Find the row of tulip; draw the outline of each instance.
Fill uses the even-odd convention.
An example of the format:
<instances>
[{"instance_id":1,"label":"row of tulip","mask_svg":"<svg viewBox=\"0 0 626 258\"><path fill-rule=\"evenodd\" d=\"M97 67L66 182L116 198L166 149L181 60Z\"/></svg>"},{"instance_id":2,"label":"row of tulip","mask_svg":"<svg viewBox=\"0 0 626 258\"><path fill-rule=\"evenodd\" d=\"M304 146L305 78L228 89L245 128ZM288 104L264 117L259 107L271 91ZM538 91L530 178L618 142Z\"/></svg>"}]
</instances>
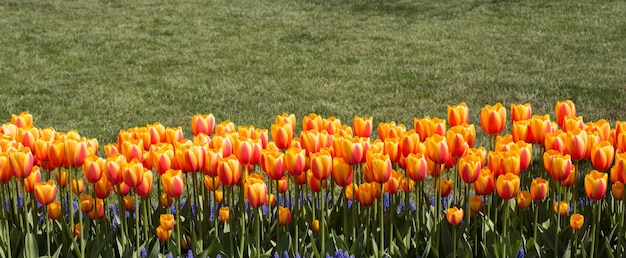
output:
<instances>
[{"instance_id":1,"label":"row of tulip","mask_svg":"<svg viewBox=\"0 0 626 258\"><path fill-rule=\"evenodd\" d=\"M184 139L182 128L168 128L158 123L119 131L117 143L104 145L101 157L98 140L81 137L76 131L58 132L52 128L36 128L29 113L15 115L0 128L0 196L2 201L0 255L6 257L50 255L82 257L99 254L121 257L171 255L228 256L266 256L272 254L319 256L326 254L368 256L511 256L515 254L593 256L624 251L624 183L626 179L626 122L616 122L613 128L604 120L584 123L570 100L556 103L555 122L547 115L532 115L530 104L510 106L511 122L502 104L484 106L480 114L480 126L490 139L487 147L474 147L477 133L474 125L469 122L469 109L465 103L449 107L447 120L429 117L415 118L412 131L395 122L378 123L376 140L372 139L373 121L371 117L355 117L350 127L334 117L324 118L314 114L303 117L298 137L295 115L279 114L269 130L235 125L228 120L217 124L213 115L196 115L191 119L192 139ZM511 134L502 135L508 122L511 126ZM605 196L610 186L612 195Z\"/></svg>"}]
</instances>

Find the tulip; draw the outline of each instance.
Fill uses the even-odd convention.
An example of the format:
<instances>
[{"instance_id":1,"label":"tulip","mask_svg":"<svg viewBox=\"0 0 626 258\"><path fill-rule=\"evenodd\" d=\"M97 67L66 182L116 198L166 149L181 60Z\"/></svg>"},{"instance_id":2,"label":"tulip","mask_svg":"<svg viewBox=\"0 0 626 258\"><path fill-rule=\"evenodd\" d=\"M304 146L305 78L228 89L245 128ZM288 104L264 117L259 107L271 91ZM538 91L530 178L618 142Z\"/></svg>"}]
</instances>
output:
<instances>
[{"instance_id":1,"label":"tulip","mask_svg":"<svg viewBox=\"0 0 626 258\"><path fill-rule=\"evenodd\" d=\"M452 180L450 179L446 180L439 178L438 177L435 181L435 189L439 189L439 193L441 197L445 197L449 195L452 189Z\"/></svg>"},{"instance_id":2,"label":"tulip","mask_svg":"<svg viewBox=\"0 0 626 258\"><path fill-rule=\"evenodd\" d=\"M446 217L449 223L453 225L459 225L463 220L464 214L463 209L460 209L455 206L446 210Z\"/></svg>"},{"instance_id":3,"label":"tulip","mask_svg":"<svg viewBox=\"0 0 626 258\"><path fill-rule=\"evenodd\" d=\"M34 157L32 153L29 148L25 147L9 153L9 161L12 173L17 178L22 179L29 176L33 169Z\"/></svg>"},{"instance_id":4,"label":"tulip","mask_svg":"<svg viewBox=\"0 0 626 258\"><path fill-rule=\"evenodd\" d=\"M227 206L223 207L222 206L219 210L219 220L222 222L228 222L230 219L229 207Z\"/></svg>"},{"instance_id":5,"label":"tulip","mask_svg":"<svg viewBox=\"0 0 626 258\"><path fill-rule=\"evenodd\" d=\"M588 134L591 134L596 133L600 137L601 141L608 141L611 134L611 127L609 123L605 120L604 119L600 119L599 121L586 123L584 127L586 132L587 130Z\"/></svg>"},{"instance_id":6,"label":"tulip","mask_svg":"<svg viewBox=\"0 0 626 258\"><path fill-rule=\"evenodd\" d=\"M560 101L559 100L556 104L555 111L557 122L560 127L563 127L565 117L575 117L576 115L576 109L574 103L570 100L566 100L562 102Z\"/></svg>"},{"instance_id":7,"label":"tulip","mask_svg":"<svg viewBox=\"0 0 626 258\"><path fill-rule=\"evenodd\" d=\"M283 149L288 149L291 144L291 143L293 136L293 131L291 126L292 125L284 123L286 124L272 124L271 127L272 140L274 141L278 148Z\"/></svg>"},{"instance_id":8,"label":"tulip","mask_svg":"<svg viewBox=\"0 0 626 258\"><path fill-rule=\"evenodd\" d=\"M125 211L133 211L134 209L135 202L133 197L129 195L125 195L123 198L123 207ZM88 198L89 196L85 197Z\"/></svg>"},{"instance_id":9,"label":"tulip","mask_svg":"<svg viewBox=\"0 0 626 258\"><path fill-rule=\"evenodd\" d=\"M81 212L86 213L92 212L94 204L93 197L90 195L81 195L79 198L79 204ZM127 210L126 208L128 204L125 200L124 205L125 210ZM132 198L130 198L131 202L130 204L132 208L133 203L132 202Z\"/></svg>"},{"instance_id":10,"label":"tulip","mask_svg":"<svg viewBox=\"0 0 626 258\"><path fill-rule=\"evenodd\" d=\"M530 143L533 139L532 137L530 124L530 120L521 120L519 121L515 121L513 124L512 131L512 135L513 141L517 142L518 141L522 141Z\"/></svg>"},{"instance_id":11,"label":"tulip","mask_svg":"<svg viewBox=\"0 0 626 258\"><path fill-rule=\"evenodd\" d=\"M428 168L427 161L423 153L413 154L412 152L407 158L407 164L406 168L407 176L413 180L418 181L423 181L426 175Z\"/></svg>"},{"instance_id":12,"label":"tulip","mask_svg":"<svg viewBox=\"0 0 626 258\"><path fill-rule=\"evenodd\" d=\"M514 122L531 119L532 111L532 109L530 103L525 103L527 104L511 104L511 118L513 122Z\"/></svg>"},{"instance_id":13,"label":"tulip","mask_svg":"<svg viewBox=\"0 0 626 258\"><path fill-rule=\"evenodd\" d=\"M220 181L219 177L211 177L207 175L206 174L203 178L204 180L204 184L207 189L207 190L212 191L218 190L220 185Z\"/></svg>"},{"instance_id":14,"label":"tulip","mask_svg":"<svg viewBox=\"0 0 626 258\"><path fill-rule=\"evenodd\" d=\"M448 160L450 155L447 143L445 138L440 135L436 134L426 139L425 143L426 147L427 157L437 164L444 164Z\"/></svg>"},{"instance_id":15,"label":"tulip","mask_svg":"<svg viewBox=\"0 0 626 258\"><path fill-rule=\"evenodd\" d=\"M501 103L498 103L493 106L487 105L481 110L480 117L481 126L483 130L487 133L491 135L496 135L501 133L504 129L506 122L506 110Z\"/></svg>"},{"instance_id":16,"label":"tulip","mask_svg":"<svg viewBox=\"0 0 626 258\"><path fill-rule=\"evenodd\" d=\"M505 174L504 169L503 162L504 158L504 154L503 152L495 151L490 151L488 154L488 166L490 170L496 177L500 175Z\"/></svg>"},{"instance_id":17,"label":"tulip","mask_svg":"<svg viewBox=\"0 0 626 258\"><path fill-rule=\"evenodd\" d=\"M483 203L483 199L482 196L478 195L473 195L475 196L471 196L469 200L470 207L470 211L473 213L478 212L482 210Z\"/></svg>"},{"instance_id":18,"label":"tulip","mask_svg":"<svg viewBox=\"0 0 626 258\"><path fill-rule=\"evenodd\" d=\"M56 201L51 203L47 206L47 214L48 218L55 220L59 218L61 215L61 203L60 201Z\"/></svg>"},{"instance_id":19,"label":"tulip","mask_svg":"<svg viewBox=\"0 0 626 258\"><path fill-rule=\"evenodd\" d=\"M576 116L578 117L565 117L564 120L563 124L562 129L564 132L568 132L573 130L577 128L583 130L584 130L584 128L585 124L582 117L580 116Z\"/></svg>"},{"instance_id":20,"label":"tulip","mask_svg":"<svg viewBox=\"0 0 626 258\"><path fill-rule=\"evenodd\" d=\"M568 154L571 155L572 160L579 160L584 158L587 150L587 139L588 141L587 133L581 129L577 128L573 130L566 133L565 145Z\"/></svg>"},{"instance_id":21,"label":"tulip","mask_svg":"<svg viewBox=\"0 0 626 258\"><path fill-rule=\"evenodd\" d=\"M163 193L159 198L160 204L165 207L169 207L171 206L173 202L173 198L168 195L167 193Z\"/></svg>"},{"instance_id":22,"label":"tulip","mask_svg":"<svg viewBox=\"0 0 626 258\"><path fill-rule=\"evenodd\" d=\"M404 176L400 173L392 170L391 175L388 181L383 184L383 186L384 190L390 194L396 194L400 186L400 181L403 177Z\"/></svg>"},{"instance_id":23,"label":"tulip","mask_svg":"<svg viewBox=\"0 0 626 258\"><path fill-rule=\"evenodd\" d=\"M197 114L192 117L191 122L191 126L193 135L199 135L197 134L203 133L207 135L211 135L215 126L215 119L213 115L214 114L203 115L201 114Z\"/></svg>"},{"instance_id":24,"label":"tulip","mask_svg":"<svg viewBox=\"0 0 626 258\"><path fill-rule=\"evenodd\" d=\"M541 201L547 196L549 185L548 187L548 183L545 179L541 178L536 178L531 182L530 189L530 194L531 198L537 201Z\"/></svg>"},{"instance_id":25,"label":"tulip","mask_svg":"<svg viewBox=\"0 0 626 258\"><path fill-rule=\"evenodd\" d=\"M242 176L241 167L239 160L233 155L226 158L219 159L218 163L218 175L220 179L222 184L226 186L230 186L238 184Z\"/></svg>"},{"instance_id":26,"label":"tulip","mask_svg":"<svg viewBox=\"0 0 626 258\"><path fill-rule=\"evenodd\" d=\"M248 184L247 192L246 196L249 203L252 207L257 208L261 206L267 202L267 186L263 183L254 183L249 185Z\"/></svg>"},{"instance_id":27,"label":"tulip","mask_svg":"<svg viewBox=\"0 0 626 258\"><path fill-rule=\"evenodd\" d=\"M463 155L467 149L471 147L466 140L464 136L465 130L464 126L458 125L460 126L455 126L450 128L447 132L445 137L447 145L448 145L450 154L455 157L459 157Z\"/></svg>"},{"instance_id":28,"label":"tulip","mask_svg":"<svg viewBox=\"0 0 626 258\"><path fill-rule=\"evenodd\" d=\"M567 179L571 171L572 165L571 158L570 160L570 155L562 155L558 153L557 153L552 156L550 163L551 161L552 167L551 174L554 179L558 181L561 181ZM544 157L544 163L546 162L545 158L545 154Z\"/></svg>"},{"instance_id":29,"label":"tulip","mask_svg":"<svg viewBox=\"0 0 626 258\"><path fill-rule=\"evenodd\" d=\"M590 198L594 200L599 200L603 198L605 194L608 184L608 174L600 172L596 170L594 170L585 176L584 186L586 194Z\"/></svg>"},{"instance_id":30,"label":"tulip","mask_svg":"<svg viewBox=\"0 0 626 258\"><path fill-rule=\"evenodd\" d=\"M41 182L41 175L40 170L36 167L34 168L36 168L29 176L24 179L23 183L23 187L25 192L29 193L34 191L34 188L37 183Z\"/></svg>"},{"instance_id":31,"label":"tulip","mask_svg":"<svg viewBox=\"0 0 626 258\"><path fill-rule=\"evenodd\" d=\"M469 124L469 110L465 102L462 102L458 105L454 106L450 106L450 104L447 108L448 114L447 120L450 126L451 127L452 127L463 124Z\"/></svg>"},{"instance_id":32,"label":"tulip","mask_svg":"<svg viewBox=\"0 0 626 258\"><path fill-rule=\"evenodd\" d=\"M139 160L135 159L134 159L124 165L122 169L122 173L124 182L126 184L131 188L136 188L143 180L144 172L144 168L142 164Z\"/></svg>"},{"instance_id":33,"label":"tulip","mask_svg":"<svg viewBox=\"0 0 626 258\"><path fill-rule=\"evenodd\" d=\"M611 192L614 199L617 200L621 201L623 198L623 196L624 184L618 181L618 182L613 183L611 187Z\"/></svg>"},{"instance_id":34,"label":"tulip","mask_svg":"<svg viewBox=\"0 0 626 258\"><path fill-rule=\"evenodd\" d=\"M105 169L106 160L95 155L89 155L85 160L82 167L83 173L86 180L90 183L95 183L99 181L103 174Z\"/></svg>"},{"instance_id":35,"label":"tulip","mask_svg":"<svg viewBox=\"0 0 626 258\"><path fill-rule=\"evenodd\" d=\"M312 224L312 228L315 232L319 232L319 220L315 219L317 220L313 220Z\"/></svg>"},{"instance_id":36,"label":"tulip","mask_svg":"<svg viewBox=\"0 0 626 258\"><path fill-rule=\"evenodd\" d=\"M359 203L363 206L371 206L376 198L377 198L377 191L379 191L378 186L377 187L375 183L364 183L358 186L358 195Z\"/></svg>"},{"instance_id":37,"label":"tulip","mask_svg":"<svg viewBox=\"0 0 626 258\"><path fill-rule=\"evenodd\" d=\"M303 117L302 123L303 129L303 131L311 130L315 130L320 131L323 129L322 118L316 114L312 113L311 113L307 116Z\"/></svg>"},{"instance_id":38,"label":"tulip","mask_svg":"<svg viewBox=\"0 0 626 258\"><path fill-rule=\"evenodd\" d=\"M332 157L329 153L323 152L319 152L317 153L313 153L310 155L311 161L311 170L315 178L319 180L323 180L327 178L331 174L333 167L333 161Z\"/></svg>"},{"instance_id":39,"label":"tulip","mask_svg":"<svg viewBox=\"0 0 626 258\"><path fill-rule=\"evenodd\" d=\"M54 182L55 181L50 180L46 182L44 182L36 183L34 187L34 194L36 199L38 203L42 205L46 205L51 203L55 201L57 192L57 188Z\"/></svg>"},{"instance_id":40,"label":"tulip","mask_svg":"<svg viewBox=\"0 0 626 258\"><path fill-rule=\"evenodd\" d=\"M144 168L142 180L137 187L136 192L139 196L144 197L150 195L153 185L153 176L152 171L148 170Z\"/></svg>"},{"instance_id":41,"label":"tulip","mask_svg":"<svg viewBox=\"0 0 626 258\"><path fill-rule=\"evenodd\" d=\"M315 130L310 130L312 131L302 131L300 137L302 148L306 150L307 154L319 152L321 148L320 134L319 132Z\"/></svg>"},{"instance_id":42,"label":"tulip","mask_svg":"<svg viewBox=\"0 0 626 258\"><path fill-rule=\"evenodd\" d=\"M612 166L614 160L615 152L613 145L606 141L601 142L593 145L591 151L591 160L593 165L595 169L602 171L606 170Z\"/></svg>"},{"instance_id":43,"label":"tulip","mask_svg":"<svg viewBox=\"0 0 626 258\"><path fill-rule=\"evenodd\" d=\"M334 182L337 186L344 187L352 183L353 177L353 167L340 158L333 158L332 178Z\"/></svg>"},{"instance_id":44,"label":"tulip","mask_svg":"<svg viewBox=\"0 0 626 258\"><path fill-rule=\"evenodd\" d=\"M149 152L149 156L152 161L153 166L157 173L161 175L169 169L173 168L174 152L173 146L169 144L162 144L160 145L151 145Z\"/></svg>"},{"instance_id":45,"label":"tulip","mask_svg":"<svg viewBox=\"0 0 626 258\"><path fill-rule=\"evenodd\" d=\"M83 193L85 188L84 181L81 179L73 179L71 183L72 192L78 195Z\"/></svg>"},{"instance_id":46,"label":"tulip","mask_svg":"<svg viewBox=\"0 0 626 258\"><path fill-rule=\"evenodd\" d=\"M15 125L19 128L25 128L32 127L33 125L33 119L32 115L27 112L22 112L18 115L12 114L11 117L11 123Z\"/></svg>"},{"instance_id":47,"label":"tulip","mask_svg":"<svg viewBox=\"0 0 626 258\"><path fill-rule=\"evenodd\" d=\"M373 121L372 117L361 117L355 116L352 123L352 128L355 136L360 137L364 137L369 138L371 134L372 130L372 125Z\"/></svg>"},{"instance_id":48,"label":"tulip","mask_svg":"<svg viewBox=\"0 0 626 258\"><path fill-rule=\"evenodd\" d=\"M414 126L416 133L418 133L421 139L426 139L436 134L443 136L445 135L447 127L446 126L446 121L442 119L436 117L432 118L429 115L421 119L414 118Z\"/></svg>"},{"instance_id":49,"label":"tulip","mask_svg":"<svg viewBox=\"0 0 626 258\"><path fill-rule=\"evenodd\" d=\"M532 136L532 142L535 143L540 143L538 144L544 143L546 135L551 132L553 128L552 128L549 115L540 116L538 115L532 115L530 122L530 133Z\"/></svg>"},{"instance_id":50,"label":"tulip","mask_svg":"<svg viewBox=\"0 0 626 258\"><path fill-rule=\"evenodd\" d=\"M379 123L378 130L379 140L384 141L388 138L396 138L400 137L401 134L406 131L406 130L403 124L396 125L396 123L392 121L393 122L383 123Z\"/></svg>"},{"instance_id":51,"label":"tulip","mask_svg":"<svg viewBox=\"0 0 626 258\"><path fill-rule=\"evenodd\" d=\"M584 216L580 214L576 213L577 214L573 214L570 218L570 226L571 226L573 230L577 230L581 229L584 224Z\"/></svg>"},{"instance_id":52,"label":"tulip","mask_svg":"<svg viewBox=\"0 0 626 258\"><path fill-rule=\"evenodd\" d=\"M115 154L112 156L107 158L106 167L106 171L108 180L110 181L112 185L116 185L124 181L123 178L123 172L122 168L127 161L125 157L126 156L124 156L120 154Z\"/></svg>"},{"instance_id":53,"label":"tulip","mask_svg":"<svg viewBox=\"0 0 626 258\"><path fill-rule=\"evenodd\" d=\"M172 128L169 127L165 129L165 142L166 142L173 145L177 142L182 142L184 139L183 132L181 127L173 128Z\"/></svg>"},{"instance_id":54,"label":"tulip","mask_svg":"<svg viewBox=\"0 0 626 258\"><path fill-rule=\"evenodd\" d=\"M375 181L379 183L384 183L388 181L391 175L392 167L391 161L388 157L387 155L380 155L380 154L374 156L371 162L371 166L372 174L374 178Z\"/></svg>"},{"instance_id":55,"label":"tulip","mask_svg":"<svg viewBox=\"0 0 626 258\"><path fill-rule=\"evenodd\" d=\"M527 208L531 205L532 201L531 195L529 191L520 191L517 196L517 207L523 210Z\"/></svg>"},{"instance_id":56,"label":"tulip","mask_svg":"<svg viewBox=\"0 0 626 258\"><path fill-rule=\"evenodd\" d=\"M496 183L495 176L494 176L489 168L482 168L480 173L477 179L473 184L475 191L477 195L487 195L491 194L496 187Z\"/></svg>"},{"instance_id":57,"label":"tulip","mask_svg":"<svg viewBox=\"0 0 626 258\"><path fill-rule=\"evenodd\" d=\"M473 155L467 155L460 158L458 162L459 171L461 179L466 183L470 184L475 182L478 178L482 169L480 161L480 157Z\"/></svg>"},{"instance_id":58,"label":"tulip","mask_svg":"<svg viewBox=\"0 0 626 258\"><path fill-rule=\"evenodd\" d=\"M306 167L306 153L304 149L296 148L291 146L285 153L284 159L286 168L290 175L294 176L298 176L302 174Z\"/></svg>"},{"instance_id":59,"label":"tulip","mask_svg":"<svg viewBox=\"0 0 626 258\"><path fill-rule=\"evenodd\" d=\"M163 227L159 225L156 230L156 234L160 241L163 242L167 242L170 238L172 234L172 230L167 230L163 229Z\"/></svg>"},{"instance_id":60,"label":"tulip","mask_svg":"<svg viewBox=\"0 0 626 258\"><path fill-rule=\"evenodd\" d=\"M279 224L285 226L290 224L291 220L291 213L289 208L283 207L279 207Z\"/></svg>"},{"instance_id":61,"label":"tulip","mask_svg":"<svg viewBox=\"0 0 626 258\"><path fill-rule=\"evenodd\" d=\"M519 176L521 168L520 157L520 151L518 150L509 150L511 151L504 152L502 156L503 156L502 163L501 162L502 168L502 173L504 174L508 173L512 173Z\"/></svg>"},{"instance_id":62,"label":"tulip","mask_svg":"<svg viewBox=\"0 0 626 258\"><path fill-rule=\"evenodd\" d=\"M505 200L508 200L514 197L517 193L519 189L520 185L520 180L518 176L512 173L508 173L498 177L496 181L496 189L500 197Z\"/></svg>"},{"instance_id":63,"label":"tulip","mask_svg":"<svg viewBox=\"0 0 626 258\"><path fill-rule=\"evenodd\" d=\"M161 177L162 181L163 187L168 196L175 198L183 194L184 183L181 170L176 170L170 169Z\"/></svg>"},{"instance_id":64,"label":"tulip","mask_svg":"<svg viewBox=\"0 0 626 258\"><path fill-rule=\"evenodd\" d=\"M577 178L576 167L572 165L571 170L567 178L561 182L562 185L567 187L574 186L577 180Z\"/></svg>"},{"instance_id":65,"label":"tulip","mask_svg":"<svg viewBox=\"0 0 626 258\"><path fill-rule=\"evenodd\" d=\"M175 219L173 214L161 214L160 217L159 223L161 227L165 230L170 230L174 228L175 223Z\"/></svg>"},{"instance_id":66,"label":"tulip","mask_svg":"<svg viewBox=\"0 0 626 258\"><path fill-rule=\"evenodd\" d=\"M305 173L306 175L306 180L311 188L312 191L315 192L319 192L323 189L321 188L325 188L327 184L327 180L325 179L321 180L316 178L313 174L311 170L309 170Z\"/></svg>"},{"instance_id":67,"label":"tulip","mask_svg":"<svg viewBox=\"0 0 626 258\"><path fill-rule=\"evenodd\" d=\"M401 155L402 154L400 149L399 146L398 138L388 138L384 140L384 144L383 153L389 156L389 158L392 163L398 163L399 160Z\"/></svg>"},{"instance_id":68,"label":"tulip","mask_svg":"<svg viewBox=\"0 0 626 258\"><path fill-rule=\"evenodd\" d=\"M13 176L10 165L9 158L7 154L3 152L0 152L0 184L6 183L6 182L10 181Z\"/></svg>"},{"instance_id":69,"label":"tulip","mask_svg":"<svg viewBox=\"0 0 626 258\"><path fill-rule=\"evenodd\" d=\"M562 202L555 203L554 206L554 212L561 217L566 216L569 212L569 205L567 202L561 201Z\"/></svg>"}]
</instances>

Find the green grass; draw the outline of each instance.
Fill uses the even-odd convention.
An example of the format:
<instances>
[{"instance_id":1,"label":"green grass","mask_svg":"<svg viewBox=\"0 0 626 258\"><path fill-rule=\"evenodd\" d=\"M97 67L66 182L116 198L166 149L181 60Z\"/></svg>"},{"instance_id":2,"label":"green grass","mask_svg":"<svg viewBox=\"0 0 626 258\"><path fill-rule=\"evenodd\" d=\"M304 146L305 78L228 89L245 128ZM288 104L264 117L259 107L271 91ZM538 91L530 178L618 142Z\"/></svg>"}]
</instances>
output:
<instances>
[{"instance_id":1,"label":"green grass","mask_svg":"<svg viewBox=\"0 0 626 258\"><path fill-rule=\"evenodd\" d=\"M269 128L275 116L284 112L296 114L298 121L310 112L339 118L348 125L354 115L374 117L375 123L393 120L412 128L413 118L427 116L446 117L446 107L464 101L469 105L473 123L479 126L478 115L483 105L501 102L508 108L511 103L531 103L535 114L552 114L557 100L572 99L587 122L603 118L611 121L626 120L626 1L489 1L451 0L447 1L297 0L125 1L0 0L0 116L8 120L11 114L30 111L37 127L53 127L61 131L76 129L84 136L98 138L101 143L115 142L118 130L160 121L167 126L183 126L188 136L190 117L197 113L213 113L218 121L229 119L237 124Z\"/></svg>"}]
</instances>

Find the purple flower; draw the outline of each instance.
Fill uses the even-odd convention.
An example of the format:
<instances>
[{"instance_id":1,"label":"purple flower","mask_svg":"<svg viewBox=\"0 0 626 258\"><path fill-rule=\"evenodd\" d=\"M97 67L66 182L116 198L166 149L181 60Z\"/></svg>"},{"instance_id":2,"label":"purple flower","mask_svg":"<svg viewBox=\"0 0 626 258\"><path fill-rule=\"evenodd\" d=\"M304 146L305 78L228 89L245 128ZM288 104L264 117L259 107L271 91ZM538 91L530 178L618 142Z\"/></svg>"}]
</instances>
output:
<instances>
[{"instance_id":1,"label":"purple flower","mask_svg":"<svg viewBox=\"0 0 626 258\"><path fill-rule=\"evenodd\" d=\"M145 248L146 247L142 247L140 251L140 257L143 258L147 257L147 252Z\"/></svg>"},{"instance_id":2,"label":"purple flower","mask_svg":"<svg viewBox=\"0 0 626 258\"><path fill-rule=\"evenodd\" d=\"M194 256L194 255L192 251L193 250L188 250L187 254L187 258L193 258Z\"/></svg>"},{"instance_id":3,"label":"purple flower","mask_svg":"<svg viewBox=\"0 0 626 258\"><path fill-rule=\"evenodd\" d=\"M172 253L170 252L165 256L168 258L173 258L174 257Z\"/></svg>"}]
</instances>

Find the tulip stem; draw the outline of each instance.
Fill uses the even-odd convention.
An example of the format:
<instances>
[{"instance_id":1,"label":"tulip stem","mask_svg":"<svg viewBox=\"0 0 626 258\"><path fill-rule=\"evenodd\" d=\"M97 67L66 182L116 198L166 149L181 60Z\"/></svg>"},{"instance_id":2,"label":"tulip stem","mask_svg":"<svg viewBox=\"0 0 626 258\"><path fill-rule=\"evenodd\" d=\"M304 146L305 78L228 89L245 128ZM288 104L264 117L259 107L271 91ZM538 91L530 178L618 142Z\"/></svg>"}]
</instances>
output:
<instances>
[{"instance_id":1,"label":"tulip stem","mask_svg":"<svg viewBox=\"0 0 626 258\"><path fill-rule=\"evenodd\" d=\"M455 225L453 225L453 239L452 237L453 245L453 257L457 257L456 253L457 249L457 226Z\"/></svg>"},{"instance_id":2,"label":"tulip stem","mask_svg":"<svg viewBox=\"0 0 626 258\"><path fill-rule=\"evenodd\" d=\"M296 185L296 196L294 200L296 202L295 209L296 207L295 218L295 241L294 239L295 245L295 253L298 254L299 244L299 228L300 198L300 186L297 181L296 177L293 177L295 185Z\"/></svg>"},{"instance_id":3,"label":"tulip stem","mask_svg":"<svg viewBox=\"0 0 626 258\"><path fill-rule=\"evenodd\" d=\"M535 244L537 241L537 229L539 225L538 224L538 217L539 209L538 205L534 205L536 206L533 206L534 210L534 216L533 233L533 237Z\"/></svg>"},{"instance_id":4,"label":"tulip stem","mask_svg":"<svg viewBox=\"0 0 626 258\"><path fill-rule=\"evenodd\" d=\"M510 238L508 234L508 224L510 208L509 206L510 201L506 200L504 203L504 212L503 231L503 237L504 235L506 241L504 246L503 247L503 256L501 257L508 257L507 252L507 248L510 244Z\"/></svg>"},{"instance_id":5,"label":"tulip stem","mask_svg":"<svg viewBox=\"0 0 626 258\"><path fill-rule=\"evenodd\" d=\"M147 214L148 206L148 199L144 197L141 198L143 206L142 211L142 217L143 225L142 225L144 236L144 242L146 242L149 240L148 235L148 225L152 225L148 222L148 212Z\"/></svg>"},{"instance_id":6,"label":"tulip stem","mask_svg":"<svg viewBox=\"0 0 626 258\"><path fill-rule=\"evenodd\" d=\"M260 258L261 254L260 243L260 226L262 213L261 209L262 209L260 205L257 209L256 215L255 232L257 258Z\"/></svg>"},{"instance_id":7,"label":"tulip stem","mask_svg":"<svg viewBox=\"0 0 626 258\"><path fill-rule=\"evenodd\" d=\"M384 196L384 185L385 184L381 183L381 189L380 208L380 236L379 253L379 257L384 257L383 253L384 249L384 200L383 202Z\"/></svg>"},{"instance_id":8,"label":"tulip stem","mask_svg":"<svg viewBox=\"0 0 626 258\"><path fill-rule=\"evenodd\" d=\"M591 224L593 225L593 233L592 238L593 236L593 241L591 241L591 258L595 258L595 251L596 241L598 237L598 229L597 229L599 225L600 217L601 200L599 200L594 202L594 206L593 220Z\"/></svg>"},{"instance_id":9,"label":"tulip stem","mask_svg":"<svg viewBox=\"0 0 626 258\"><path fill-rule=\"evenodd\" d=\"M48 256L51 256L50 239L50 219L48 215L47 217L48 211L48 205L46 205L46 228L47 246L47 252ZM7 248L10 249L10 248L11 247Z\"/></svg>"},{"instance_id":10,"label":"tulip stem","mask_svg":"<svg viewBox=\"0 0 626 258\"><path fill-rule=\"evenodd\" d=\"M139 215L139 206L141 205L139 197L139 196L135 191L135 215L134 213L135 219L135 226L136 232L135 230L136 237L136 241L135 245L137 253L138 256L140 252L140 234Z\"/></svg>"},{"instance_id":11,"label":"tulip stem","mask_svg":"<svg viewBox=\"0 0 626 258\"><path fill-rule=\"evenodd\" d=\"M181 255L181 234L180 215L180 197L177 197L175 201L175 205L176 219L176 235L177 233L176 242L177 246L176 244L177 255Z\"/></svg>"}]
</instances>

